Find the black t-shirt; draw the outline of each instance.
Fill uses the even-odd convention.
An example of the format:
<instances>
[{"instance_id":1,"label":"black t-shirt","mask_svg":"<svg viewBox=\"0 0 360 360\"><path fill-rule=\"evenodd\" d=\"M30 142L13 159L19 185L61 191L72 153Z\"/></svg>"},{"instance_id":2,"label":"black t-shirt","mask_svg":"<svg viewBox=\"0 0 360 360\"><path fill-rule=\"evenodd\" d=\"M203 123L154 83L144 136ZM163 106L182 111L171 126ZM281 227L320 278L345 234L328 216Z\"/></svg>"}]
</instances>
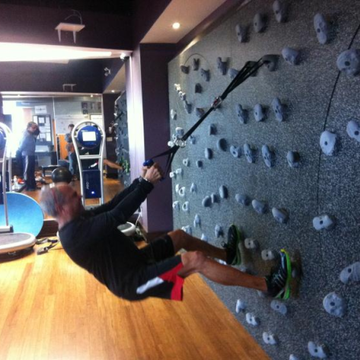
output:
<instances>
[{"instance_id":1,"label":"black t-shirt","mask_svg":"<svg viewBox=\"0 0 360 360\"><path fill-rule=\"evenodd\" d=\"M124 292L125 286L128 286L127 281L127 276L130 280L132 273L138 271L139 268L145 264L143 256L141 252L133 242L117 228L120 224L124 224L139 207L153 188L152 184L146 181L135 180L132 184L114 197L111 201L92 210L84 211L81 216L64 225L59 231L59 234L63 248L72 260L77 264L92 274L111 291L120 296Z\"/></svg>"}]
</instances>

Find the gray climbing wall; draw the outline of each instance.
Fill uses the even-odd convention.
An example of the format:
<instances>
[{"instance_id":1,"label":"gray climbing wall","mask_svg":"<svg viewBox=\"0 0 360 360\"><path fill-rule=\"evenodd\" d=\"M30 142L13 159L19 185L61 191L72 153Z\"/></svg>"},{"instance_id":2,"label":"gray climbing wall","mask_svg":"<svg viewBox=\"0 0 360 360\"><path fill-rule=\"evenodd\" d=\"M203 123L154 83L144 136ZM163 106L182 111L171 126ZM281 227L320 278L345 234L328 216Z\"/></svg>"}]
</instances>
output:
<instances>
[{"instance_id":1,"label":"gray climbing wall","mask_svg":"<svg viewBox=\"0 0 360 360\"><path fill-rule=\"evenodd\" d=\"M289 1L287 22L277 22L273 10L273 1L254 0L250 2L206 37L169 63L169 80L171 137L179 126L187 131L196 121L202 109L206 111L217 96L221 95L230 82L231 69L240 70L248 60L255 61L268 54L279 54L276 71L269 71L265 66L229 95L220 108L213 112L197 130L184 148L179 150L172 165L174 227L184 227L196 237L205 237L210 243L220 246L225 239L228 228L233 223L241 227L246 237L258 241L258 250L247 250L243 270L260 275L267 275L274 262L263 260L261 255L264 250L278 251L285 247L293 257L301 255L303 274L299 295L286 302L286 315L282 304L271 304L272 299L260 296L256 291L233 287L223 287L209 282L212 288L269 355L273 359L305 359L326 357L339 360L358 360L360 356L360 303L359 266L353 266L347 273L348 281L340 282L340 273L346 267L360 261L360 243L359 239L360 209L359 203L360 187L360 143L356 140L357 128L353 129L354 139L347 134L348 121L353 120L360 124L360 76L349 76L337 69L337 57L347 49L360 49L360 2L351 0L341 1ZM324 16L330 29L329 38L325 44L319 42L314 25L314 17L318 12ZM337 136L336 151L331 155L325 155L320 146L320 136L326 129ZM312 219L326 214L336 223L331 229L315 230ZM239 203L243 195L266 204L268 210L263 214L257 213L252 206ZM289 64L281 55L285 47L297 50L299 57L297 65ZM253 20L258 12L266 17L266 27L261 33L253 29ZM275 98L279 99L284 111L283 121L278 121L271 105ZM271 213L273 208L286 210L288 221L284 223L277 222ZM247 42L240 43L235 30L237 24L248 28ZM287 160L289 150L300 154L299 167L290 167ZM264 121L255 121L253 110L259 103L266 113ZM266 165L262 154L264 144L272 152L271 168ZM244 153L245 143L254 151L254 163L249 163ZM228 62L225 76L218 67L218 57ZM328 312L324 308L323 299L333 291L337 295L327 302ZM271 333L278 340L276 345L268 345ZM210 71L209 82L201 73L201 69ZM345 307L340 314L335 307L338 302ZM228 196L222 197L221 185L227 188ZM212 150L212 158L208 160L205 148ZM199 58L199 68L195 71L194 60ZM329 152L330 139L324 149ZM192 106L186 109L186 102Z\"/></svg>"}]
</instances>

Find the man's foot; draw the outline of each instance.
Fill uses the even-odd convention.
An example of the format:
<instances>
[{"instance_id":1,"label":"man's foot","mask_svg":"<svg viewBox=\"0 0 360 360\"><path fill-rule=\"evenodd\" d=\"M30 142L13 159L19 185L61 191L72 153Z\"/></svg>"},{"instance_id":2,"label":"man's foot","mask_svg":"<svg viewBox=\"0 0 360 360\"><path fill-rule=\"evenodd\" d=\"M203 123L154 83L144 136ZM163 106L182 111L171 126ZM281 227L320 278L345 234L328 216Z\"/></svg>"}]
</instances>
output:
<instances>
[{"instance_id":1,"label":"man's foot","mask_svg":"<svg viewBox=\"0 0 360 360\"><path fill-rule=\"evenodd\" d=\"M268 289L268 294L273 297L282 299L287 300L290 296L291 267L291 263L290 258L287 252L283 249L281 249L280 256L280 262L278 266L272 271L271 275L266 277L266 281Z\"/></svg>"},{"instance_id":2,"label":"man's foot","mask_svg":"<svg viewBox=\"0 0 360 360\"><path fill-rule=\"evenodd\" d=\"M241 241L243 241L243 239L242 235L240 231L236 226L237 225L231 225L229 228L228 232L228 236L227 243L223 243L223 247L224 247L227 254L227 256L226 263L230 265L240 265L241 263L241 254L239 246Z\"/></svg>"}]
</instances>

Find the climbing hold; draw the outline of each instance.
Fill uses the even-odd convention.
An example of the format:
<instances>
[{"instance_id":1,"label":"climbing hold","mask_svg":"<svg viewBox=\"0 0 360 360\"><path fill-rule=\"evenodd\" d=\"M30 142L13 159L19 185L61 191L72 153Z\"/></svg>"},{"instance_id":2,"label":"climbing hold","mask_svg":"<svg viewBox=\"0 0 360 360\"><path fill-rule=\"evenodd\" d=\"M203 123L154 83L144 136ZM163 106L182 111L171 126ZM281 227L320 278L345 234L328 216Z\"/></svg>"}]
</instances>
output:
<instances>
[{"instance_id":1,"label":"climbing hold","mask_svg":"<svg viewBox=\"0 0 360 360\"><path fill-rule=\"evenodd\" d=\"M269 332L263 332L262 336L265 343L266 344L270 345L274 345L278 344L278 340L277 336Z\"/></svg>"},{"instance_id":2,"label":"climbing hold","mask_svg":"<svg viewBox=\"0 0 360 360\"><path fill-rule=\"evenodd\" d=\"M178 92L179 98L183 101L187 100L186 99L186 93L182 91L180 91Z\"/></svg>"},{"instance_id":3,"label":"climbing hold","mask_svg":"<svg viewBox=\"0 0 360 360\"><path fill-rule=\"evenodd\" d=\"M196 166L199 168L202 168L203 166L203 162L201 160L197 160L196 162Z\"/></svg>"},{"instance_id":4,"label":"climbing hold","mask_svg":"<svg viewBox=\"0 0 360 360\"><path fill-rule=\"evenodd\" d=\"M243 108L241 104L237 104L236 107L237 115L240 123L242 124L246 124L248 119L248 112L247 110Z\"/></svg>"},{"instance_id":5,"label":"climbing hold","mask_svg":"<svg viewBox=\"0 0 360 360\"><path fill-rule=\"evenodd\" d=\"M264 261L271 261L277 259L279 256L278 252L274 250L273 250L266 249L261 252L261 256Z\"/></svg>"},{"instance_id":6,"label":"climbing hold","mask_svg":"<svg viewBox=\"0 0 360 360\"><path fill-rule=\"evenodd\" d=\"M185 212L189 212L189 202L187 201L185 202L184 202L182 206L182 210Z\"/></svg>"},{"instance_id":7,"label":"climbing hold","mask_svg":"<svg viewBox=\"0 0 360 360\"><path fill-rule=\"evenodd\" d=\"M174 201L172 205L173 209L176 210L180 210L180 205L179 201Z\"/></svg>"},{"instance_id":8,"label":"climbing hold","mask_svg":"<svg viewBox=\"0 0 360 360\"><path fill-rule=\"evenodd\" d=\"M228 190L226 186L222 185L221 187L220 185L219 191L220 197L223 199L227 199L228 197Z\"/></svg>"},{"instance_id":9,"label":"climbing hold","mask_svg":"<svg viewBox=\"0 0 360 360\"><path fill-rule=\"evenodd\" d=\"M176 172L170 172L169 175L170 178L175 178L176 180Z\"/></svg>"},{"instance_id":10,"label":"climbing hold","mask_svg":"<svg viewBox=\"0 0 360 360\"><path fill-rule=\"evenodd\" d=\"M176 84L175 82L174 87L177 92L181 91L181 87L180 84Z\"/></svg>"},{"instance_id":11,"label":"climbing hold","mask_svg":"<svg viewBox=\"0 0 360 360\"><path fill-rule=\"evenodd\" d=\"M209 242L208 237L204 234L201 235L201 240L206 241L204 242Z\"/></svg>"},{"instance_id":12,"label":"climbing hold","mask_svg":"<svg viewBox=\"0 0 360 360\"><path fill-rule=\"evenodd\" d=\"M197 191L197 187L195 183L192 183L190 187L190 193L196 193Z\"/></svg>"},{"instance_id":13,"label":"climbing hold","mask_svg":"<svg viewBox=\"0 0 360 360\"><path fill-rule=\"evenodd\" d=\"M323 152L326 155L333 156L337 149L337 135L329 131L325 131L321 133L320 141L320 145Z\"/></svg>"},{"instance_id":14,"label":"climbing hold","mask_svg":"<svg viewBox=\"0 0 360 360\"><path fill-rule=\"evenodd\" d=\"M176 184L175 187L175 192L178 193L179 193L180 188L180 184Z\"/></svg>"},{"instance_id":15,"label":"climbing hold","mask_svg":"<svg viewBox=\"0 0 360 360\"><path fill-rule=\"evenodd\" d=\"M296 168L300 166L300 155L298 152L290 151L287 154L286 158L289 166L292 168Z\"/></svg>"},{"instance_id":16,"label":"climbing hold","mask_svg":"<svg viewBox=\"0 0 360 360\"><path fill-rule=\"evenodd\" d=\"M202 205L205 207L210 207L212 203L212 200L210 196L206 196L202 201Z\"/></svg>"},{"instance_id":17,"label":"climbing hold","mask_svg":"<svg viewBox=\"0 0 360 360\"><path fill-rule=\"evenodd\" d=\"M211 197L211 200L212 204L217 203L219 203L219 201L218 197L216 193L212 193L210 197Z\"/></svg>"},{"instance_id":18,"label":"climbing hold","mask_svg":"<svg viewBox=\"0 0 360 360\"><path fill-rule=\"evenodd\" d=\"M271 105L273 110L275 114L275 118L280 122L284 121L285 119L285 107L281 102L279 98L274 98L272 101Z\"/></svg>"},{"instance_id":19,"label":"climbing hold","mask_svg":"<svg viewBox=\"0 0 360 360\"><path fill-rule=\"evenodd\" d=\"M358 122L354 120L352 120L348 122L347 127L347 133L350 137L354 139L358 142L360 142L360 126Z\"/></svg>"},{"instance_id":20,"label":"climbing hold","mask_svg":"<svg viewBox=\"0 0 360 360\"><path fill-rule=\"evenodd\" d=\"M251 148L251 146L247 143L245 143L244 146L244 152L246 159L248 162L249 163L254 163L255 161L255 150Z\"/></svg>"},{"instance_id":21,"label":"climbing hold","mask_svg":"<svg viewBox=\"0 0 360 360\"><path fill-rule=\"evenodd\" d=\"M259 214L265 214L267 211L267 204L254 199L252 202L252 205L255 211Z\"/></svg>"},{"instance_id":22,"label":"climbing hold","mask_svg":"<svg viewBox=\"0 0 360 360\"><path fill-rule=\"evenodd\" d=\"M183 165L188 167L190 164L190 162L188 158L186 158L182 160Z\"/></svg>"},{"instance_id":23,"label":"climbing hold","mask_svg":"<svg viewBox=\"0 0 360 360\"><path fill-rule=\"evenodd\" d=\"M177 118L177 114L176 110L172 109L171 108L170 115L170 116L172 120L176 120Z\"/></svg>"},{"instance_id":24,"label":"climbing hold","mask_svg":"<svg viewBox=\"0 0 360 360\"><path fill-rule=\"evenodd\" d=\"M191 114L192 110L192 104L187 102L188 101L184 100L184 107L187 113L190 114Z\"/></svg>"},{"instance_id":25,"label":"climbing hold","mask_svg":"<svg viewBox=\"0 0 360 360\"><path fill-rule=\"evenodd\" d=\"M302 360L300 358L292 354L290 354L289 359L290 360Z\"/></svg>"},{"instance_id":26,"label":"climbing hold","mask_svg":"<svg viewBox=\"0 0 360 360\"><path fill-rule=\"evenodd\" d=\"M200 83L196 83L195 86L195 91L194 89L195 93L202 93L202 87Z\"/></svg>"},{"instance_id":27,"label":"climbing hold","mask_svg":"<svg viewBox=\"0 0 360 360\"><path fill-rule=\"evenodd\" d=\"M326 346L327 345L318 345L311 341L308 344L308 350L311 356L318 358L323 359L327 358L328 354L328 350Z\"/></svg>"},{"instance_id":28,"label":"climbing hold","mask_svg":"<svg viewBox=\"0 0 360 360\"><path fill-rule=\"evenodd\" d=\"M350 282L360 282L360 262L355 262L342 270L340 274L340 279L344 284L348 284Z\"/></svg>"},{"instance_id":29,"label":"climbing hold","mask_svg":"<svg viewBox=\"0 0 360 360\"><path fill-rule=\"evenodd\" d=\"M185 187L181 187L178 192L178 194L182 197L186 196L185 195L186 189Z\"/></svg>"},{"instance_id":30,"label":"climbing hold","mask_svg":"<svg viewBox=\"0 0 360 360\"><path fill-rule=\"evenodd\" d=\"M238 147L231 145L230 148L230 153L231 153L233 157L238 158L241 156L241 151L240 147Z\"/></svg>"},{"instance_id":31,"label":"climbing hold","mask_svg":"<svg viewBox=\"0 0 360 360\"><path fill-rule=\"evenodd\" d=\"M265 163L266 166L270 168L274 166L275 159L275 155L273 151L271 151L269 147L267 145L263 145L262 148L262 153L263 159Z\"/></svg>"},{"instance_id":32,"label":"climbing hold","mask_svg":"<svg viewBox=\"0 0 360 360\"><path fill-rule=\"evenodd\" d=\"M176 175L180 175L181 177L183 174L183 169L181 168L179 168L175 170Z\"/></svg>"},{"instance_id":33,"label":"climbing hold","mask_svg":"<svg viewBox=\"0 0 360 360\"><path fill-rule=\"evenodd\" d=\"M239 24L238 23L235 27L236 34L239 42L242 43L246 42L248 38L248 28L247 26L243 26Z\"/></svg>"},{"instance_id":34,"label":"climbing hold","mask_svg":"<svg viewBox=\"0 0 360 360\"><path fill-rule=\"evenodd\" d=\"M201 68L200 73L203 79L207 82L211 81L210 80L210 70L206 70Z\"/></svg>"},{"instance_id":35,"label":"climbing hold","mask_svg":"<svg viewBox=\"0 0 360 360\"><path fill-rule=\"evenodd\" d=\"M180 67L181 71L185 74L188 74L190 69L190 66L181 65Z\"/></svg>"},{"instance_id":36,"label":"climbing hold","mask_svg":"<svg viewBox=\"0 0 360 360\"><path fill-rule=\"evenodd\" d=\"M258 33L265 31L266 27L266 18L263 14L257 13L256 13L253 20L253 27L255 32Z\"/></svg>"},{"instance_id":37,"label":"climbing hold","mask_svg":"<svg viewBox=\"0 0 360 360\"><path fill-rule=\"evenodd\" d=\"M196 214L194 220L193 224L195 228L200 227L201 227L201 219L199 214Z\"/></svg>"},{"instance_id":38,"label":"climbing hold","mask_svg":"<svg viewBox=\"0 0 360 360\"><path fill-rule=\"evenodd\" d=\"M185 232L190 235L192 235L192 229L188 224L187 226L183 226L181 229Z\"/></svg>"},{"instance_id":39,"label":"climbing hold","mask_svg":"<svg viewBox=\"0 0 360 360\"><path fill-rule=\"evenodd\" d=\"M237 75L239 72L239 70L232 68L231 69L230 67L229 72L230 79L234 79Z\"/></svg>"},{"instance_id":40,"label":"climbing hold","mask_svg":"<svg viewBox=\"0 0 360 360\"><path fill-rule=\"evenodd\" d=\"M318 13L314 16L314 26L319 43L324 45L325 44L330 41L330 25L329 23L322 14Z\"/></svg>"},{"instance_id":41,"label":"climbing hold","mask_svg":"<svg viewBox=\"0 0 360 360\"><path fill-rule=\"evenodd\" d=\"M176 127L175 130L175 135L177 138L181 138L184 134L184 129L180 127Z\"/></svg>"},{"instance_id":42,"label":"climbing hold","mask_svg":"<svg viewBox=\"0 0 360 360\"><path fill-rule=\"evenodd\" d=\"M261 104L256 104L254 107L253 113L254 113L255 120L258 122L265 120L266 116L264 109Z\"/></svg>"},{"instance_id":43,"label":"climbing hold","mask_svg":"<svg viewBox=\"0 0 360 360\"><path fill-rule=\"evenodd\" d=\"M218 150L225 151L223 152L227 151L228 147L228 145L226 139L222 138L217 141L217 146Z\"/></svg>"},{"instance_id":44,"label":"climbing hold","mask_svg":"<svg viewBox=\"0 0 360 360\"><path fill-rule=\"evenodd\" d=\"M210 160L211 159L213 158L213 152L210 148L206 148L205 151L205 158Z\"/></svg>"},{"instance_id":45,"label":"climbing hold","mask_svg":"<svg viewBox=\"0 0 360 360\"><path fill-rule=\"evenodd\" d=\"M237 299L236 303L236 307L235 312L238 313L245 311L246 307L246 303L243 300Z\"/></svg>"},{"instance_id":46,"label":"climbing hold","mask_svg":"<svg viewBox=\"0 0 360 360\"><path fill-rule=\"evenodd\" d=\"M338 56L337 61L337 66L339 70L343 72L349 76L355 76L359 74L360 70L360 49L351 49L343 52Z\"/></svg>"},{"instance_id":47,"label":"climbing hold","mask_svg":"<svg viewBox=\"0 0 360 360\"><path fill-rule=\"evenodd\" d=\"M221 57L218 57L217 60L217 67L218 69L222 75L226 75L227 71L228 64L227 63L227 59L224 61L222 61Z\"/></svg>"},{"instance_id":48,"label":"climbing hold","mask_svg":"<svg viewBox=\"0 0 360 360\"><path fill-rule=\"evenodd\" d=\"M298 65L300 62L300 53L299 51L292 48L286 47L282 49L282 55L285 61L291 65Z\"/></svg>"},{"instance_id":49,"label":"climbing hold","mask_svg":"<svg viewBox=\"0 0 360 360\"><path fill-rule=\"evenodd\" d=\"M210 124L209 127L209 135L216 135L217 133L217 129L215 124Z\"/></svg>"},{"instance_id":50,"label":"climbing hold","mask_svg":"<svg viewBox=\"0 0 360 360\"><path fill-rule=\"evenodd\" d=\"M278 300L272 300L270 305L273 310L283 315L286 315L287 313L287 306L282 302Z\"/></svg>"},{"instance_id":51,"label":"climbing hold","mask_svg":"<svg viewBox=\"0 0 360 360\"><path fill-rule=\"evenodd\" d=\"M260 323L260 321L258 317L257 317L252 313L246 313L246 319L247 323L253 326L258 326Z\"/></svg>"},{"instance_id":52,"label":"climbing hold","mask_svg":"<svg viewBox=\"0 0 360 360\"><path fill-rule=\"evenodd\" d=\"M251 201L250 197L249 197L245 194L236 194L235 197L235 199L238 203L243 205L246 206L250 205Z\"/></svg>"},{"instance_id":53,"label":"climbing hold","mask_svg":"<svg viewBox=\"0 0 360 360\"><path fill-rule=\"evenodd\" d=\"M257 250L259 248L259 244L257 240L250 238L246 238L244 241L245 248L249 249L250 250Z\"/></svg>"},{"instance_id":54,"label":"climbing hold","mask_svg":"<svg viewBox=\"0 0 360 360\"><path fill-rule=\"evenodd\" d=\"M330 292L332 293L327 294L323 300L323 305L325 310L331 315L333 315L337 317L343 317L346 311L346 304L344 300L344 299L339 296L334 292Z\"/></svg>"},{"instance_id":55,"label":"climbing hold","mask_svg":"<svg viewBox=\"0 0 360 360\"><path fill-rule=\"evenodd\" d=\"M317 230L319 231L324 229L328 230L332 229L335 225L335 223L334 219L330 216L326 214L313 218L313 227Z\"/></svg>"},{"instance_id":56,"label":"climbing hold","mask_svg":"<svg viewBox=\"0 0 360 360\"><path fill-rule=\"evenodd\" d=\"M196 143L196 139L194 135L190 135L189 139L188 137L188 142L191 144L195 144Z\"/></svg>"},{"instance_id":57,"label":"climbing hold","mask_svg":"<svg viewBox=\"0 0 360 360\"><path fill-rule=\"evenodd\" d=\"M284 209L282 209L272 208L272 214L275 220L283 224L287 222L289 217L288 214L288 212Z\"/></svg>"},{"instance_id":58,"label":"climbing hold","mask_svg":"<svg viewBox=\"0 0 360 360\"><path fill-rule=\"evenodd\" d=\"M215 234L216 238L223 237L224 237L224 231L222 227L223 226L221 226L217 224L216 223L215 230Z\"/></svg>"},{"instance_id":59,"label":"climbing hold","mask_svg":"<svg viewBox=\"0 0 360 360\"><path fill-rule=\"evenodd\" d=\"M277 22L280 23L286 22L287 18L287 8L286 4L283 1L275 0L272 7Z\"/></svg>"},{"instance_id":60,"label":"climbing hold","mask_svg":"<svg viewBox=\"0 0 360 360\"><path fill-rule=\"evenodd\" d=\"M202 108L196 108L195 113L197 117L201 117L205 114L205 110Z\"/></svg>"},{"instance_id":61,"label":"climbing hold","mask_svg":"<svg viewBox=\"0 0 360 360\"><path fill-rule=\"evenodd\" d=\"M200 58L193 58L193 62L192 66L193 64L193 69L194 71L198 71L200 63Z\"/></svg>"},{"instance_id":62,"label":"climbing hold","mask_svg":"<svg viewBox=\"0 0 360 360\"><path fill-rule=\"evenodd\" d=\"M263 57L263 61L269 71L272 72L276 70L279 57L278 55L264 55Z\"/></svg>"}]
</instances>

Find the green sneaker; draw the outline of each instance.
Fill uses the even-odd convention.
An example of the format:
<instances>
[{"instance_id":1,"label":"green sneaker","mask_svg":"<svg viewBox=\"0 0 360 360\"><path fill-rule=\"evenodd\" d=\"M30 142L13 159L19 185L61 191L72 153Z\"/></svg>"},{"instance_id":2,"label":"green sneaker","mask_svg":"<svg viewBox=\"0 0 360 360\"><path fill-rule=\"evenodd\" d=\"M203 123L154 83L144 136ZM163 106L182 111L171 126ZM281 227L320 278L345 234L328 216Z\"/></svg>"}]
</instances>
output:
<instances>
[{"instance_id":1,"label":"green sneaker","mask_svg":"<svg viewBox=\"0 0 360 360\"><path fill-rule=\"evenodd\" d=\"M281 249L280 256L280 262L278 266L272 271L271 275L266 277L266 281L268 289L268 294L273 297L281 299L286 300L290 298L290 294L291 288L290 290L291 272L292 272L291 267L291 261L289 256L287 252L283 249Z\"/></svg>"},{"instance_id":2,"label":"green sneaker","mask_svg":"<svg viewBox=\"0 0 360 360\"><path fill-rule=\"evenodd\" d=\"M224 243L221 245L225 248L227 255L226 263L229 265L240 265L241 263L241 257L240 244L243 239L242 235L240 231L237 227L237 226L233 224L229 227L228 234L227 243Z\"/></svg>"}]
</instances>

